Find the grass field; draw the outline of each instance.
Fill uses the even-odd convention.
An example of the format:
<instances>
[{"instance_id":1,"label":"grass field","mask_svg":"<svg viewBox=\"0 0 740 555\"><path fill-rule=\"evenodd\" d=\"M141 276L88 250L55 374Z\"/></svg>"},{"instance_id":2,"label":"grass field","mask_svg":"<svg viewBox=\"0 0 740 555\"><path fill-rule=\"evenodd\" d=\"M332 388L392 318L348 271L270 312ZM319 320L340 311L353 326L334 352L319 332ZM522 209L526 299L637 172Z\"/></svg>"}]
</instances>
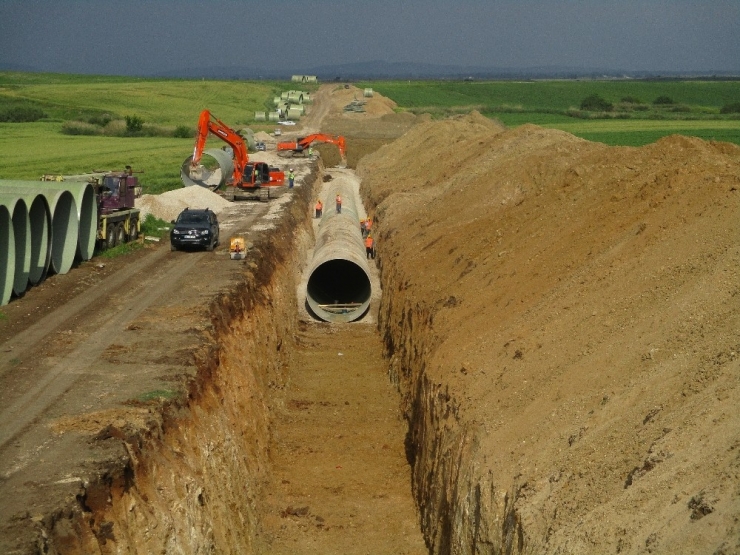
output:
<instances>
[{"instance_id":1,"label":"grass field","mask_svg":"<svg viewBox=\"0 0 740 555\"><path fill-rule=\"evenodd\" d=\"M44 174L78 174L94 170L121 169L128 164L144 173L139 176L146 193L156 193L180 187L179 169L182 162L192 153L193 138L153 137L122 137L66 135L61 132L63 122L70 120L85 120L105 114L117 119L135 115L147 123L170 127L185 126L194 131L201 111L206 108L233 128L248 126L256 130L272 129L272 125L254 123L254 111L262 111L272 105L272 97L297 86L289 82L203 81L187 80L150 80L134 78L0 72L0 110L5 106L30 105L40 108L48 116L34 123L0 123L0 179L37 179ZM220 148L224 143L214 138L206 146Z\"/></svg>"},{"instance_id":2,"label":"grass field","mask_svg":"<svg viewBox=\"0 0 740 555\"><path fill-rule=\"evenodd\" d=\"M584 138L613 145L640 145L650 143L663 136L677 133L740 144L740 114L719 114L723 106L740 102L740 81L645 81L623 80L595 81L564 80L560 81L507 81L485 82L437 81L379 81L360 84L394 100L400 109L442 117L475 109L487 116L496 118L509 127L530 123L563 130ZM614 110L607 113L582 113L580 103L591 94L596 94L614 105ZM667 105L653 104L660 97L669 97L674 103Z\"/></svg>"},{"instance_id":3,"label":"grass field","mask_svg":"<svg viewBox=\"0 0 740 555\"><path fill-rule=\"evenodd\" d=\"M0 179L37 179L44 174L76 174L94 170L121 169L128 164L139 172L145 193L156 193L180 187L179 167L192 151L193 139L168 136L138 137L70 135L62 134L62 126L71 121L88 121L104 116L119 120L131 115L165 130L183 126L192 131L202 110L207 109L232 127L249 126L258 130L272 130L272 124L254 124L254 112L272 107L272 98L297 86L291 82L166 80L120 77L0 72L0 111L15 106L33 106L46 116L32 123L0 123ZM512 127L527 123L560 129L590 140L616 145L642 145L675 133L740 144L740 114L721 115L720 107L740 101L740 81L654 81L619 81L544 81L522 82L386 81L358 83L360 87L370 87L395 101L401 110L430 113L438 118L475 109ZM583 98L596 93L615 105L615 113L574 116ZM651 103L660 96L672 97L674 104L660 107ZM224 146L215 139L208 146ZM300 88L312 90L311 86L301 84ZM621 101L631 96L631 104Z\"/></svg>"}]
</instances>

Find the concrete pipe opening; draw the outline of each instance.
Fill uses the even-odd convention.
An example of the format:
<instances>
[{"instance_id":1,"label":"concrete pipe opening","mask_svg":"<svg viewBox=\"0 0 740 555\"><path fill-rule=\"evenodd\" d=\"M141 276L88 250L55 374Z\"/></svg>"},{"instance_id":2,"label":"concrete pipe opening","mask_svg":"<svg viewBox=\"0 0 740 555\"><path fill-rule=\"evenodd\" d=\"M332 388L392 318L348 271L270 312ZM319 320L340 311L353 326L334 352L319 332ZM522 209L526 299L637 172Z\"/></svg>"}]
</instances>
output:
<instances>
[{"instance_id":1,"label":"concrete pipe opening","mask_svg":"<svg viewBox=\"0 0 740 555\"><path fill-rule=\"evenodd\" d=\"M307 284L307 303L316 316L325 321L334 322L349 322L354 321L362 317L369 307L372 290L369 276L366 271L355 262L343 259L331 259L320 264L311 272Z\"/></svg>"},{"instance_id":2,"label":"concrete pipe opening","mask_svg":"<svg viewBox=\"0 0 740 555\"><path fill-rule=\"evenodd\" d=\"M6 207L10 215L13 229L15 258L14 266L13 291L17 296L23 295L28 287L31 262L31 226L29 218L29 212L25 201L21 198L4 195L0 197L0 203Z\"/></svg>"},{"instance_id":3,"label":"concrete pipe opening","mask_svg":"<svg viewBox=\"0 0 740 555\"><path fill-rule=\"evenodd\" d=\"M196 185L215 190L225 185L226 181L232 177L234 169L233 162L233 154L231 150L213 149L206 149L203 152L200 162L196 168L191 168L192 156L188 157L181 166L181 180L184 186L192 186Z\"/></svg>"},{"instance_id":4,"label":"concrete pipe opening","mask_svg":"<svg viewBox=\"0 0 740 555\"><path fill-rule=\"evenodd\" d=\"M0 252L6 253L0 257L0 305L6 305L10 300L13 288L15 269L15 243L11 215L6 206L0 205Z\"/></svg>"},{"instance_id":5,"label":"concrete pipe opening","mask_svg":"<svg viewBox=\"0 0 740 555\"><path fill-rule=\"evenodd\" d=\"M31 231L31 248L30 259L29 280L32 285L40 283L45 277L47 272L50 259L51 237L50 232L51 220L51 216L46 198L42 195L37 195L29 199L30 203L29 215Z\"/></svg>"},{"instance_id":6,"label":"concrete pipe opening","mask_svg":"<svg viewBox=\"0 0 740 555\"><path fill-rule=\"evenodd\" d=\"M76 204L73 195L68 191L59 191L54 194L48 196L52 214L51 267L56 274L65 274L70 270L75 258L78 243L79 227Z\"/></svg>"}]
</instances>

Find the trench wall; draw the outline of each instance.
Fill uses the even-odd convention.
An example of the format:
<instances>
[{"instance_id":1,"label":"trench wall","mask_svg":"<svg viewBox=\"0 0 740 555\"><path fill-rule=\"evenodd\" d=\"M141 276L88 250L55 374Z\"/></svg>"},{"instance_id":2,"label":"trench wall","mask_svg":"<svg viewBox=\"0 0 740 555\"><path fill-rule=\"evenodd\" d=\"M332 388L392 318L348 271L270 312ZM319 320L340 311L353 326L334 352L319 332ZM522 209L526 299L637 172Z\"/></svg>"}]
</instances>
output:
<instances>
[{"instance_id":1,"label":"trench wall","mask_svg":"<svg viewBox=\"0 0 740 555\"><path fill-rule=\"evenodd\" d=\"M458 401L446 383L433 377L426 369L436 344L432 330L435 308L405 294L403 285L409 279L393 263L394 256L381 240L379 244L379 257L381 265L381 282L384 293L380 306L378 323L383 339L386 356L390 358L389 377L401 393L403 412L409 426L405 450L412 467L412 489L419 509L422 532L431 552L436 554L519 553L528 552L522 522L514 506L517 496L517 489L498 491L492 469L480 464L479 449L480 439L485 432L483 425L463 418Z\"/></svg>"},{"instance_id":2,"label":"trench wall","mask_svg":"<svg viewBox=\"0 0 740 555\"><path fill-rule=\"evenodd\" d=\"M187 398L170 402L159 416L154 416L146 433L110 427L105 434L124 443L126 453L118 459L118 465L101 472L99 479L81 491L72 507L59 512L49 525L44 550L49 553L251 553L256 523L255 502L267 470L270 425L269 392L283 387L291 355L291 341L296 323L296 282L310 239L309 203L316 174L306 177L306 186L294 188L294 198L270 232L265 232L250 251L243 280L210 304L212 326L196 357L197 375L191 384Z\"/></svg>"}]
</instances>

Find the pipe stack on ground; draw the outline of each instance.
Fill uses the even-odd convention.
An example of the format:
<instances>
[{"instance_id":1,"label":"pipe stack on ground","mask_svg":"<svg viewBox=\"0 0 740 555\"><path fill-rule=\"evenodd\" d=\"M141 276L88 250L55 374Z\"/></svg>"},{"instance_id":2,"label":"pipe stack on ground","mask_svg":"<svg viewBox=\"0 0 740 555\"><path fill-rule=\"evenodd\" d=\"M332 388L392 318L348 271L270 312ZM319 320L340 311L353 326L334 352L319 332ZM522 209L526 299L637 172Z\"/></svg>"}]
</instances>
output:
<instances>
[{"instance_id":1,"label":"pipe stack on ground","mask_svg":"<svg viewBox=\"0 0 740 555\"><path fill-rule=\"evenodd\" d=\"M18 296L23 295L29 286L40 283L50 270L59 274L67 273L76 259L89 260L93 255L97 235L98 215L94 189L88 182L56 182L0 180L0 305L8 304L13 293Z\"/></svg>"},{"instance_id":2,"label":"pipe stack on ground","mask_svg":"<svg viewBox=\"0 0 740 555\"><path fill-rule=\"evenodd\" d=\"M358 213L354 203L352 191L338 183L331 188L324 204L325 208L319 227L313 258L309 269L306 294L306 301L313 313L322 320L330 322L352 322L362 317L369 308L372 290L364 243L360 229ZM342 195L342 213L336 213L335 200L337 194Z\"/></svg>"}]
</instances>

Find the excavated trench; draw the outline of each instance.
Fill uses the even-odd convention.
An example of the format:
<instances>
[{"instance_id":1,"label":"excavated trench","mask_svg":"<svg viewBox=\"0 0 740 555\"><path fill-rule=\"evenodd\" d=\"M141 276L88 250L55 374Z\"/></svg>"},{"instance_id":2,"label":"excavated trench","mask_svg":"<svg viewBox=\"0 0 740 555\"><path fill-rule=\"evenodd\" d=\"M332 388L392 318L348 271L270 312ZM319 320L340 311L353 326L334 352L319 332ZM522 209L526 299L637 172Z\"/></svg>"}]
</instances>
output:
<instances>
[{"instance_id":1,"label":"excavated trench","mask_svg":"<svg viewBox=\"0 0 740 555\"><path fill-rule=\"evenodd\" d=\"M161 420L150 424L147 433L127 427L108 430L108 435L122 440L126 450L118 469L107 469L96 483L88 483L78 499L83 511L78 515L58 515L45 545L49 552L70 553L355 553L400 552L406 553L493 552L502 545L508 553L522 549L522 530L508 500L498 513L495 492L467 470L467 458L475 449L475 434L453 426L454 402L440 384L428 382L423 373L425 347L410 333L420 317L412 307L393 305L393 267L383 266L382 281L389 296L357 322L336 324L306 318L296 292L310 262L308 256L314 244L311 208L322 179L315 177L314 186L299 187L272 232L263 235L250 251L243 283L211 302L212 337L197 353L198 372L186 399L169 401ZM484 511L508 516L494 528L486 525L495 516Z\"/></svg>"}]
</instances>

